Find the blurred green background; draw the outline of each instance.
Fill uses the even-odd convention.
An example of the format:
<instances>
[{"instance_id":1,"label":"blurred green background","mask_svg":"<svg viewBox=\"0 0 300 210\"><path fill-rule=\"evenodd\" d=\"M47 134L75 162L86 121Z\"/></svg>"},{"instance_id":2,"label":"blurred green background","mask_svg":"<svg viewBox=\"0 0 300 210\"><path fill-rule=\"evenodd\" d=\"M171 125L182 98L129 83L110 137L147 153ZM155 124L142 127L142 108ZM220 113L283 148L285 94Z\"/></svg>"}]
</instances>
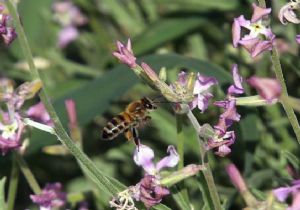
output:
<instances>
[{"instance_id":1,"label":"blurred green background","mask_svg":"<svg viewBox=\"0 0 300 210\"><path fill-rule=\"evenodd\" d=\"M214 90L215 100L221 100L228 85L232 82L230 70L232 63L238 63L242 75L246 78L255 74L261 76L273 76L272 67L268 53L255 60L251 59L244 50L233 48L231 43L231 26L233 18L243 14L250 19L252 1L248 0L120 0L73 0L88 19L88 24L79 27L80 37L63 49L57 47L57 37L60 27L53 19L52 5L54 1L48 0L21 0L19 4L20 15L34 56L43 58L47 65L40 70L58 113L67 129L67 119L64 103L65 99L74 99L76 103L78 118L83 134L83 150L107 174L116 178L128 186L137 183L142 176L142 170L135 165L132 159L134 145L127 142L122 135L114 141L108 142L101 140L101 129L107 120L123 110L127 103L145 96L156 97L157 93L139 81L127 66L119 64L112 54L115 49L116 40L126 41L130 36L134 51L139 61L145 61L156 70L166 66L169 81L174 81L178 73L182 68L209 76L214 76L220 81L220 87ZM288 121L280 105L259 108L238 108L243 119L233 127L237 133L237 140L233 147L233 151L227 158L220 158L210 153L209 158L213 172L225 209L241 209L245 204L232 185L223 167L231 161L236 164L243 173L251 190L259 196L263 197L262 192L281 185L291 178L286 167L291 166L299 171L299 151L297 143ZM58 143L54 137L33 129L27 134L31 141L26 154L26 159L41 186L49 182L62 182L66 191L72 195L70 207L75 208L78 194L83 193L91 209L108 209L108 198L98 193L83 175L75 159L70 156L56 156L43 153L42 147ZM278 38L278 43L288 45L280 51L284 71L290 95L300 98L299 80L300 72L299 50L293 39L299 30L294 25L282 26L277 19L278 10L286 1L272 1L272 27ZM157 111L150 113L153 119L150 125L140 130L140 136L143 143L155 149L156 157L163 157L166 153L167 146L171 144L176 145L176 128L174 114L169 104L162 104ZM24 57L16 40L10 47L1 46L0 57L0 76L10 77L19 83L30 79L30 73L23 68ZM184 127L185 143L185 164L199 163L199 154L193 129L187 121ZM33 209L29 196L32 192L23 177L21 177L17 196L16 210ZM190 200L195 209L203 209L203 199L196 179L190 178L185 184L189 190ZM193 111L201 124L206 123L213 125L217 122L220 110L211 105L203 115L197 110ZM0 176L9 176L11 167L11 155L0 157ZM163 202L172 209L181 209L170 195ZM247 95L255 94L246 85Z\"/></svg>"}]
</instances>

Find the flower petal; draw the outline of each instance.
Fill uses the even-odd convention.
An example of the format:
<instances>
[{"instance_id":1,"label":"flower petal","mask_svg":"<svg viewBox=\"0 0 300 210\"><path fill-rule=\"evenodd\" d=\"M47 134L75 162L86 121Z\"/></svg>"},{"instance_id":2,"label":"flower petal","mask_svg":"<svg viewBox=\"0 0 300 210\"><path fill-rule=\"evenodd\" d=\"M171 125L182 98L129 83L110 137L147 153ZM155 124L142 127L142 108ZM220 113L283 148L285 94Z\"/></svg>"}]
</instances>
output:
<instances>
[{"instance_id":1,"label":"flower petal","mask_svg":"<svg viewBox=\"0 0 300 210\"><path fill-rule=\"evenodd\" d=\"M272 190L272 191L274 195L280 202L284 202L292 191L293 190L289 187L280 187L282 188L278 188L274 190Z\"/></svg>"},{"instance_id":2,"label":"flower petal","mask_svg":"<svg viewBox=\"0 0 300 210\"><path fill-rule=\"evenodd\" d=\"M234 83L234 84L229 87L227 92L231 95L236 94L243 94L244 92L244 88L242 86L243 78L239 75L238 68L237 64L234 64L232 68L232 72Z\"/></svg>"},{"instance_id":3,"label":"flower petal","mask_svg":"<svg viewBox=\"0 0 300 210\"><path fill-rule=\"evenodd\" d=\"M208 90L212 85L218 84L218 81L213 77L207 77L202 75L201 76L199 72L197 75L197 77L195 83L195 84L193 92L194 95L203 93L203 92Z\"/></svg>"},{"instance_id":4,"label":"flower petal","mask_svg":"<svg viewBox=\"0 0 300 210\"><path fill-rule=\"evenodd\" d=\"M251 20L252 24L254 22L256 22L261 19L262 19L262 17L267 15L271 13L271 8L264 8L257 6L254 2L252 5L253 10L253 14Z\"/></svg>"},{"instance_id":5,"label":"flower petal","mask_svg":"<svg viewBox=\"0 0 300 210\"><path fill-rule=\"evenodd\" d=\"M139 166L142 166L146 173L150 174L150 175L154 173L155 172L155 168L153 163L152 161L154 157L154 153L152 149L146 145L140 144L139 147L137 147L134 153L134 159L135 163Z\"/></svg>"},{"instance_id":6,"label":"flower petal","mask_svg":"<svg viewBox=\"0 0 300 210\"><path fill-rule=\"evenodd\" d=\"M179 161L179 156L174 146L170 145L167 150L167 151L169 154L169 156L167 156L160 160L156 165L156 170L159 171L163 168L168 167L173 167L177 165Z\"/></svg>"}]
</instances>

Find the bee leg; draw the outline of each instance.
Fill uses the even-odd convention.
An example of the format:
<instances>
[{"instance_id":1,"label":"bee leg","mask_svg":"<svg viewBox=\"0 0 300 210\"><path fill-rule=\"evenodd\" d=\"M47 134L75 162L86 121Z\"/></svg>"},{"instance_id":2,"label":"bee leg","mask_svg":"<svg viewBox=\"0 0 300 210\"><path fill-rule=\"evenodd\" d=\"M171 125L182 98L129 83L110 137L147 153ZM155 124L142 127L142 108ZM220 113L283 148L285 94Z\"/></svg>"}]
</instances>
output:
<instances>
[{"instance_id":1,"label":"bee leg","mask_svg":"<svg viewBox=\"0 0 300 210\"><path fill-rule=\"evenodd\" d=\"M137 129L133 127L132 129L132 133L133 135L132 136L135 144L138 148L139 150L140 141L138 137L138 133Z\"/></svg>"}]
</instances>

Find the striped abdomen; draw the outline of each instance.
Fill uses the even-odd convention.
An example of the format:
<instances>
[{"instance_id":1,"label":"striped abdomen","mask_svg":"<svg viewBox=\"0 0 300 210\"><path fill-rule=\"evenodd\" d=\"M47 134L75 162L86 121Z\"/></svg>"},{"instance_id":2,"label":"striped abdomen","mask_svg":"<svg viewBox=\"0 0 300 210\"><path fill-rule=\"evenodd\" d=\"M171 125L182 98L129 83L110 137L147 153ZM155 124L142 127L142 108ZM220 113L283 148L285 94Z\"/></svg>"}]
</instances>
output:
<instances>
[{"instance_id":1,"label":"striped abdomen","mask_svg":"<svg viewBox=\"0 0 300 210\"><path fill-rule=\"evenodd\" d=\"M102 138L105 140L111 140L118 136L118 135L122 133L129 128L132 121L132 119L129 114L125 113L127 112L122 112L107 123L105 127L103 128L102 133Z\"/></svg>"}]
</instances>

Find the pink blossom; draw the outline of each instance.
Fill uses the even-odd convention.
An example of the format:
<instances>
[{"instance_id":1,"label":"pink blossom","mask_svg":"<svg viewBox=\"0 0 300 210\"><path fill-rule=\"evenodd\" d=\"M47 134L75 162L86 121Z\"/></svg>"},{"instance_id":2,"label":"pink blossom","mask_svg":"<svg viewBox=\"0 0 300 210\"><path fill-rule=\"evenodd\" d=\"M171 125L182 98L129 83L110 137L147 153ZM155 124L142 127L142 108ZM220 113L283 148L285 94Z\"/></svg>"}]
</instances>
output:
<instances>
[{"instance_id":1,"label":"pink blossom","mask_svg":"<svg viewBox=\"0 0 300 210\"><path fill-rule=\"evenodd\" d=\"M136 58L133 53L131 45L131 41L132 40L128 39L127 44L125 47L120 41L117 41L117 46L118 50L114 52L113 53L114 56L119 59L120 62L125 64L129 66L131 68L133 68L137 66L136 62Z\"/></svg>"}]
</instances>

